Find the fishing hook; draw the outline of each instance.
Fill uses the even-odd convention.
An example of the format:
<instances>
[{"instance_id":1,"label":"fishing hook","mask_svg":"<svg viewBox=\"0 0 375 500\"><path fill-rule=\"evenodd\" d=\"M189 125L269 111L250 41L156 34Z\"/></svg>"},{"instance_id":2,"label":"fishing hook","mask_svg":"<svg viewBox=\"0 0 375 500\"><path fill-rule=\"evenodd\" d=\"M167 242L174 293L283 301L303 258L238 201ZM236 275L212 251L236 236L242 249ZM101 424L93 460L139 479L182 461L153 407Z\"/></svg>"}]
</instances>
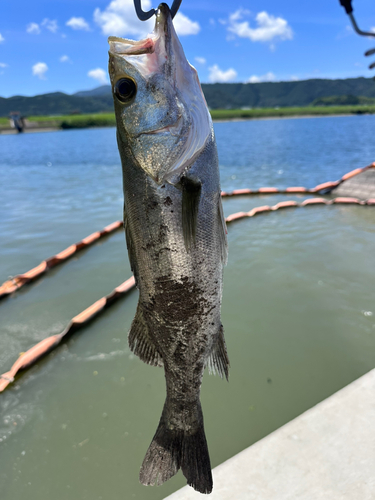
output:
<instances>
[{"instance_id":1,"label":"fishing hook","mask_svg":"<svg viewBox=\"0 0 375 500\"><path fill-rule=\"evenodd\" d=\"M373 32L368 32L361 30L358 26L353 14L352 0L340 0L340 4L343 6L351 21L353 28L359 35L364 36L371 37L375 37L375 33ZM371 55L375 53L375 49L369 49L371 50L366 51L364 55L367 56ZM369 69L373 69L375 67L375 63L371 63L373 64L370 64Z\"/></svg>"},{"instance_id":2,"label":"fishing hook","mask_svg":"<svg viewBox=\"0 0 375 500\"><path fill-rule=\"evenodd\" d=\"M147 12L143 11L141 4L141 0L134 0L134 4L137 16L141 21L145 21L152 17L155 13L156 15L156 10L152 9L148 11ZM174 0L171 8L170 9L172 19L174 18L181 4L182 0Z\"/></svg>"}]
</instances>

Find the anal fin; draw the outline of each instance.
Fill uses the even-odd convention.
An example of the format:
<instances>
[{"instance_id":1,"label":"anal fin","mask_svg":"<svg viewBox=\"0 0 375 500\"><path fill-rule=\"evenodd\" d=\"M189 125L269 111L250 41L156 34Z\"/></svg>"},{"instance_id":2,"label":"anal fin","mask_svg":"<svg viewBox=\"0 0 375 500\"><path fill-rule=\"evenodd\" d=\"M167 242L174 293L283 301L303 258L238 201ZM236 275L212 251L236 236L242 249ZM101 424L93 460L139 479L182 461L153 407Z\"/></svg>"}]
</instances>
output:
<instances>
[{"instance_id":1,"label":"anal fin","mask_svg":"<svg viewBox=\"0 0 375 500\"><path fill-rule=\"evenodd\" d=\"M226 343L225 343L223 326L221 325L216 341L213 346L211 353L207 361L209 372L214 374L218 373L222 379L225 377L228 381L229 373L229 360L227 352Z\"/></svg>"},{"instance_id":2,"label":"anal fin","mask_svg":"<svg viewBox=\"0 0 375 500\"><path fill-rule=\"evenodd\" d=\"M139 304L129 332L128 339L129 346L132 352L136 355L144 362L153 366L163 366L163 361L150 336L148 326L143 316L142 310Z\"/></svg>"}]
</instances>

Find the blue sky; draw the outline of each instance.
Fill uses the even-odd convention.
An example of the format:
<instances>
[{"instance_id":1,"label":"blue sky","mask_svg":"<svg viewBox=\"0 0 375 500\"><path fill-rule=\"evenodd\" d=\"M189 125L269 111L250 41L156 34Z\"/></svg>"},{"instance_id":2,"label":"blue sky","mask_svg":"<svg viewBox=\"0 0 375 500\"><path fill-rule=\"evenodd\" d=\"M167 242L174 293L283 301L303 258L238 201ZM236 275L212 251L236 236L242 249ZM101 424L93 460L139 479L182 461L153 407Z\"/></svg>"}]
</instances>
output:
<instances>
[{"instance_id":1,"label":"blue sky","mask_svg":"<svg viewBox=\"0 0 375 500\"><path fill-rule=\"evenodd\" d=\"M375 75L368 67L375 57L365 58L362 53L375 45L375 39L363 38L353 33L346 15L338 0L318 0L306 2L302 0L183 0L175 25L189 61L197 68L202 82L228 81L235 82L279 81L315 78L343 78ZM135 18L132 0L32 0L2 0L0 6L0 96L33 95L57 91L69 93L92 88L107 82L107 35L117 35L135 39L142 38L150 29L150 25ZM364 31L375 27L375 3L369 0L354 0L353 4L358 24ZM158 6L149 0L143 0L144 9Z\"/></svg>"}]
</instances>

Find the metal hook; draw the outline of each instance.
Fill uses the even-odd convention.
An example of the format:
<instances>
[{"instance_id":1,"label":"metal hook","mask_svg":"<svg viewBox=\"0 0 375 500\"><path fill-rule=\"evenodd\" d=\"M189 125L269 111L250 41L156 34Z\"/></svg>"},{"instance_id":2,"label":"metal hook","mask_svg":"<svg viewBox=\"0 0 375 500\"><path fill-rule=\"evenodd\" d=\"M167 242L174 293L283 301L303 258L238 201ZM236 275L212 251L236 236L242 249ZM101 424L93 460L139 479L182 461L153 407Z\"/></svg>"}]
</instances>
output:
<instances>
[{"instance_id":1,"label":"metal hook","mask_svg":"<svg viewBox=\"0 0 375 500\"><path fill-rule=\"evenodd\" d=\"M353 28L359 35L364 36L371 37L375 37L375 33L373 32L366 32L361 30L358 26L353 14L352 0L340 0L340 4L343 6L351 21ZM367 56L371 55L375 53L375 49L371 49L367 51L366 51L364 55ZM373 69L375 67L375 63L371 63L373 64L370 64L369 69Z\"/></svg>"},{"instance_id":2,"label":"metal hook","mask_svg":"<svg viewBox=\"0 0 375 500\"><path fill-rule=\"evenodd\" d=\"M134 4L137 16L141 21L145 21L152 17L155 13L156 15L156 10L152 9L147 12L143 11L141 4L141 0L134 0ZM182 0L174 0L171 8L170 9L172 19L174 18L181 4Z\"/></svg>"}]
</instances>

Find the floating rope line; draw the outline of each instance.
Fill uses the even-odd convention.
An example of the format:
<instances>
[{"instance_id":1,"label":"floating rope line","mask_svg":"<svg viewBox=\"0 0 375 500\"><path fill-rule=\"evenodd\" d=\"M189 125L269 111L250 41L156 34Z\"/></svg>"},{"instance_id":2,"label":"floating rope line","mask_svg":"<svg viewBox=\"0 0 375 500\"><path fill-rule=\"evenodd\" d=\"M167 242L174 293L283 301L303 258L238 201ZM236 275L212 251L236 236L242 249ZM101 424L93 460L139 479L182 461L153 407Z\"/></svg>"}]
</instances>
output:
<instances>
[{"instance_id":1,"label":"floating rope line","mask_svg":"<svg viewBox=\"0 0 375 500\"><path fill-rule=\"evenodd\" d=\"M121 297L126 295L136 284L133 276L117 287L108 295L100 299L72 319L62 333L51 336L41 341L20 356L9 371L0 376L0 392L4 391L7 386L14 381L14 377L20 370L24 370L37 362L40 358L44 356L57 346L61 342L63 338L81 328Z\"/></svg>"},{"instance_id":2,"label":"floating rope line","mask_svg":"<svg viewBox=\"0 0 375 500\"><path fill-rule=\"evenodd\" d=\"M123 221L117 221L105 227L103 230L91 234L77 243L70 246L59 253L43 261L36 267L23 274L16 275L5 282L0 286L0 299L12 293L28 283L40 277L52 268L62 263L70 258L75 254L91 245L98 240L123 227Z\"/></svg>"},{"instance_id":3,"label":"floating rope line","mask_svg":"<svg viewBox=\"0 0 375 500\"><path fill-rule=\"evenodd\" d=\"M267 205L254 208L248 212L239 212L229 215L226 219L227 224L246 217L252 217L258 214L274 211L286 208L292 208L305 207L311 205L316 205L351 204L372 206L375 205L375 198L369 199L365 201L349 197L338 197L332 200L328 200L323 198L317 198L307 199L300 203L291 200L280 202L272 207Z\"/></svg>"},{"instance_id":4,"label":"floating rope line","mask_svg":"<svg viewBox=\"0 0 375 500\"><path fill-rule=\"evenodd\" d=\"M327 182L320 184L315 187L310 189L303 187L288 187L284 189L280 189L275 187L262 187L256 190L246 189L239 189L229 192L222 191L221 196L226 197L249 195L270 194L315 194L319 193L324 194L328 194L342 183L347 180L367 170L375 167L375 161L369 165L362 168L358 168L347 173L340 179L336 181Z\"/></svg>"},{"instance_id":5,"label":"floating rope line","mask_svg":"<svg viewBox=\"0 0 375 500\"><path fill-rule=\"evenodd\" d=\"M66 328L62 333L48 337L37 344L21 355L9 371L0 376L0 393L4 391L7 386L14 381L15 375L21 370L25 370L34 364L58 345L62 340L66 336L81 328L121 297L125 296L136 284L133 276L116 288L108 295L100 299L72 319ZM267 205L254 208L248 212L239 212L229 215L226 219L226 223L231 223L237 220L249 217L253 217L259 214L289 208L293 208L304 207L313 205L354 204L361 206L375 206L375 198L364 201L356 198L344 197L338 197L332 200L328 200L323 198L317 198L307 199L300 203L291 200L280 202L272 207Z\"/></svg>"},{"instance_id":6,"label":"floating rope line","mask_svg":"<svg viewBox=\"0 0 375 500\"><path fill-rule=\"evenodd\" d=\"M102 231L93 233L74 245L72 245L58 254L43 261L36 267L23 274L16 275L5 282L0 286L0 299L14 292L26 284L39 278L50 269L64 262L81 250L91 245L101 238L123 227L123 221L117 221L105 227ZM340 180L319 184L314 188L310 189L303 187L289 187L283 190L275 187L262 187L257 190L245 189L238 189L231 192L221 192L223 198L228 197L248 195L271 194L316 194L323 191L326 195L343 182L371 168L375 168L375 162L365 167L356 169L344 175Z\"/></svg>"}]
</instances>

